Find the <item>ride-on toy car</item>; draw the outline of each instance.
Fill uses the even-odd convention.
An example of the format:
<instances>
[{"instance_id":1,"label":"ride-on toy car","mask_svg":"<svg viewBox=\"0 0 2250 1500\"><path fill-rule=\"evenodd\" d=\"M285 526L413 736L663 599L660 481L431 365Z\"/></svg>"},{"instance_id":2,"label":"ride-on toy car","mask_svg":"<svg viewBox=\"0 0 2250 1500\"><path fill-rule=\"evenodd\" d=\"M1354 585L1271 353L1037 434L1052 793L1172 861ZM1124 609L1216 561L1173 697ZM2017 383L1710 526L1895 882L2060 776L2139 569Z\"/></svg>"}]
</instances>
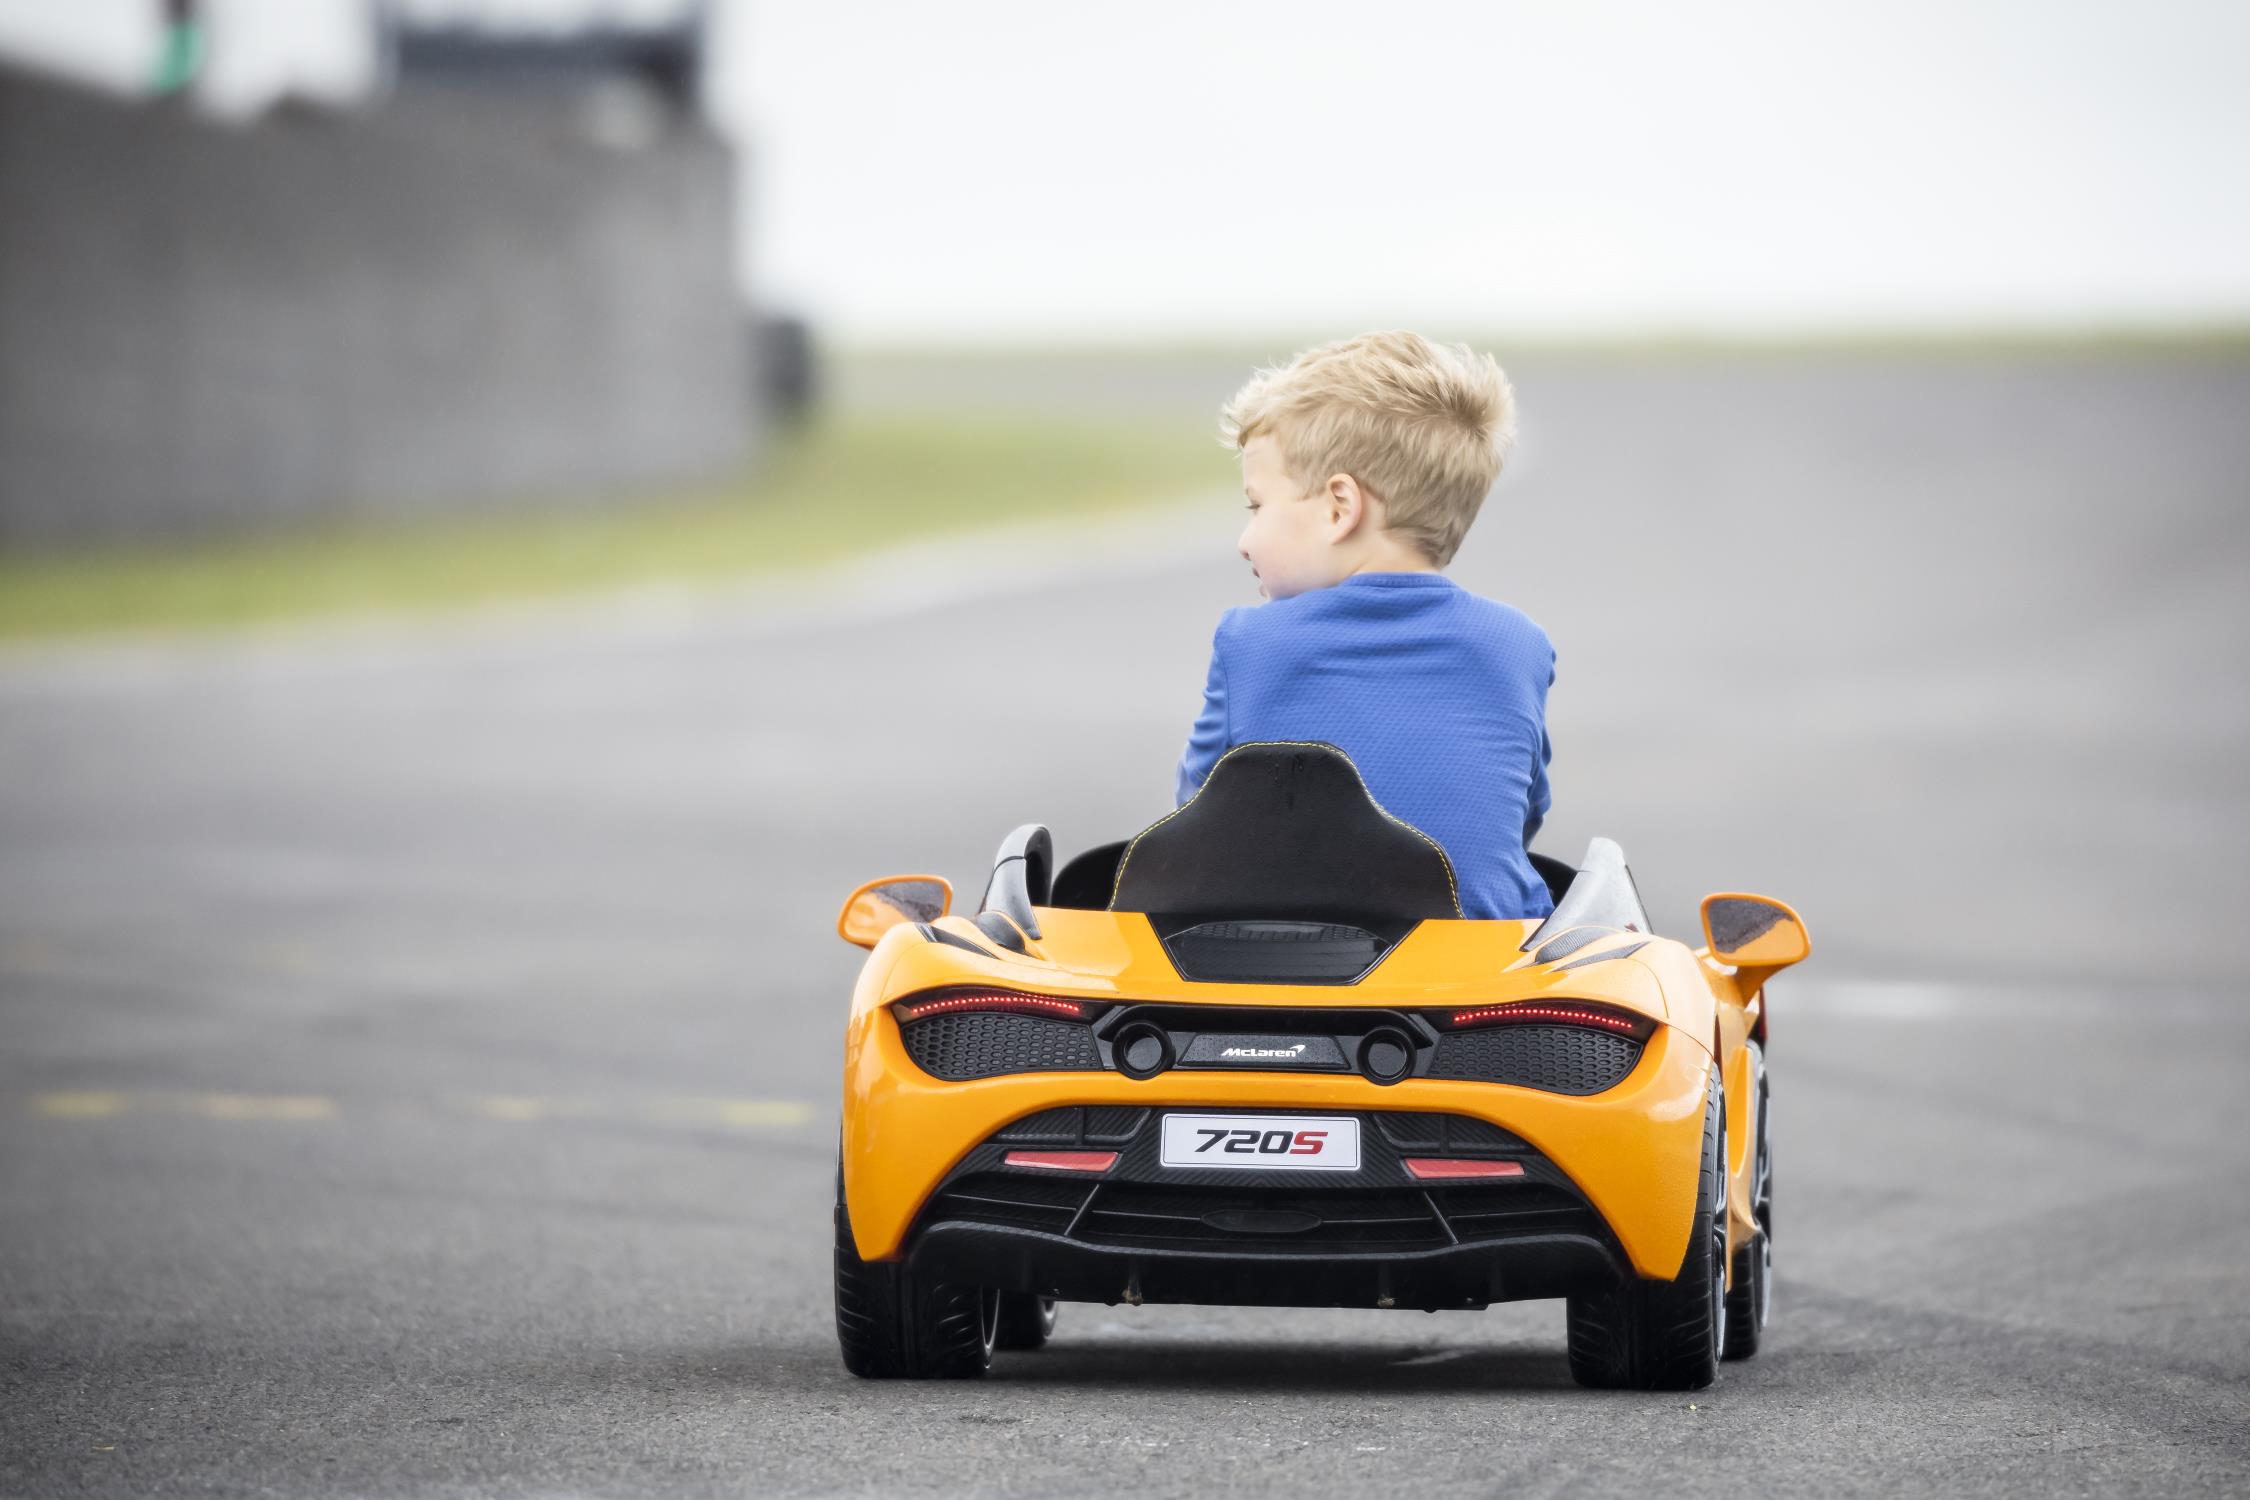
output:
<instances>
[{"instance_id":1,"label":"ride-on toy car","mask_svg":"<svg viewBox=\"0 0 2250 1500\"><path fill-rule=\"evenodd\" d=\"M952 888L937 876L888 877L855 890L838 921L842 936L868 947L848 1026L835 1236L836 1318L845 1365L866 1377L977 1376L997 1348L1037 1348L1053 1329L1056 1301L1476 1309L1497 1301L1566 1297L1570 1370L1586 1386L1676 1390L1707 1385L1721 1360L1755 1353L1768 1311L1772 1233L1763 985L1810 950L1795 912L1758 895L1716 894L1703 901L1704 949L1653 935L1618 847L1598 838L1577 870L1539 858L1557 904L1545 922L1464 920L1445 852L1377 805L1344 752L1321 743L1237 746L1193 799L1128 842L1092 849L1055 873L1047 830L1027 824L1004 841L976 915L947 915Z\"/></svg>"}]
</instances>

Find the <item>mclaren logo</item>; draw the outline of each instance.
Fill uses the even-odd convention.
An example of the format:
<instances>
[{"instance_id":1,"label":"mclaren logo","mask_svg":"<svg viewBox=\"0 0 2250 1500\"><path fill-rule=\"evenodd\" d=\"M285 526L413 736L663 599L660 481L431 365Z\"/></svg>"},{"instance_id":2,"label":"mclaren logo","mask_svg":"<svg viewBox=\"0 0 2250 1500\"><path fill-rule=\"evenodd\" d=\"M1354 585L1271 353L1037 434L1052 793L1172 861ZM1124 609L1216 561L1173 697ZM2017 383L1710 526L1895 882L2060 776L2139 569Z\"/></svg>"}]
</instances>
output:
<instances>
[{"instance_id":1,"label":"mclaren logo","mask_svg":"<svg viewBox=\"0 0 2250 1500\"><path fill-rule=\"evenodd\" d=\"M1284 1048L1267 1048L1232 1046L1223 1049L1218 1055L1223 1059L1271 1059L1286 1060L1298 1058L1307 1050L1307 1043L1300 1043Z\"/></svg>"}]
</instances>

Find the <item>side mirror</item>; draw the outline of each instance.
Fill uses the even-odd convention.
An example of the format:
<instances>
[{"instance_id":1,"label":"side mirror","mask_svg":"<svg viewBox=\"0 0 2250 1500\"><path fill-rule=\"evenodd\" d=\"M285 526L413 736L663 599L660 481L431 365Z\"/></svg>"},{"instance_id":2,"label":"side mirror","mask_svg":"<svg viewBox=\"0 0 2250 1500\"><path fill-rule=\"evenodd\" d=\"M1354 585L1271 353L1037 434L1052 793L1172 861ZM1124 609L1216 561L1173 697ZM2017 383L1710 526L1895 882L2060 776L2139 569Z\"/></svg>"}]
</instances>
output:
<instances>
[{"instance_id":1,"label":"side mirror","mask_svg":"<svg viewBox=\"0 0 2250 1500\"><path fill-rule=\"evenodd\" d=\"M902 922L928 922L946 914L950 908L953 892L950 881L935 875L885 876L862 884L851 893L840 911L837 930L842 939L864 948L871 948L890 928Z\"/></svg>"},{"instance_id":2,"label":"side mirror","mask_svg":"<svg viewBox=\"0 0 2250 1500\"><path fill-rule=\"evenodd\" d=\"M1766 897L1741 893L1717 893L1706 897L1701 906L1702 922L1712 958L1738 969L1775 970L1802 961L1810 952L1809 936L1798 914L1786 904Z\"/></svg>"}]
</instances>

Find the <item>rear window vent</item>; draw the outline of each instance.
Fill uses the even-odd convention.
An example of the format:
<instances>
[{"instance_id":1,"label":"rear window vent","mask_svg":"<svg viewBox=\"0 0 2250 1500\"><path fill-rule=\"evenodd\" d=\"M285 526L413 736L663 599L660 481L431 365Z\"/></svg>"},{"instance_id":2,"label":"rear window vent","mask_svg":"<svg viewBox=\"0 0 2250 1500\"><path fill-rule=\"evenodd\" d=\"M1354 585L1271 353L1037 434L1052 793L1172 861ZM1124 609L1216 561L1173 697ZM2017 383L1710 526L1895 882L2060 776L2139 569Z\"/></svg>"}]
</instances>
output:
<instances>
[{"instance_id":1,"label":"rear window vent","mask_svg":"<svg viewBox=\"0 0 2250 1500\"><path fill-rule=\"evenodd\" d=\"M1356 926L1328 923L1266 920L1207 922L1168 934L1163 943L1181 977L1193 981L1328 984L1355 982L1373 968L1392 945L1375 933Z\"/></svg>"}]
</instances>

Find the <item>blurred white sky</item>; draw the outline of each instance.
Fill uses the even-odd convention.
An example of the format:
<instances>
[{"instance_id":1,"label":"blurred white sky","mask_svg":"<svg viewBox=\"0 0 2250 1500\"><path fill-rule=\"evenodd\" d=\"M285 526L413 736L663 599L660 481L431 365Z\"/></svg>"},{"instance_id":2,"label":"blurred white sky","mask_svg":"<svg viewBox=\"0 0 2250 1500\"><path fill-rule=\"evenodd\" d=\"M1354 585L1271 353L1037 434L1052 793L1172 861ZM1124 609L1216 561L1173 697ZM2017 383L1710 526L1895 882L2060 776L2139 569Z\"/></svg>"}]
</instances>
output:
<instances>
[{"instance_id":1,"label":"blurred white sky","mask_svg":"<svg viewBox=\"0 0 2250 1500\"><path fill-rule=\"evenodd\" d=\"M2214 0L2114 4L1907 0L1878 5L1391 0L1379 6L1311 0L1142 0L1112 6L979 0L935 4L717 0L712 106L749 154L746 273L755 292L850 340L1202 338L1409 323L1441 333L1733 332L2250 321L2250 5ZM369 77L365 0L213 0L212 101L249 109L287 88L348 97ZM157 0L0 0L0 52L127 84L145 74ZM529 16L665 12L670 1L418 0L410 9Z\"/></svg>"}]
</instances>

